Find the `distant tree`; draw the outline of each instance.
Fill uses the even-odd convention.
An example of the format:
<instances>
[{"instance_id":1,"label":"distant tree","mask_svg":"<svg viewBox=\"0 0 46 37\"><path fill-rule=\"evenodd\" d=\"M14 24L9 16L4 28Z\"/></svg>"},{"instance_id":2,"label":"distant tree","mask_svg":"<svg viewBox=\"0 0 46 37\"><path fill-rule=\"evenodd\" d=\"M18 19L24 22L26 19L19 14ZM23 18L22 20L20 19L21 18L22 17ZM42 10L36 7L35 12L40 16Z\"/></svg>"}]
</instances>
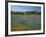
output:
<instances>
[{"instance_id":1,"label":"distant tree","mask_svg":"<svg viewBox=\"0 0 46 37\"><path fill-rule=\"evenodd\" d=\"M36 12L32 11L31 14L36 14Z\"/></svg>"},{"instance_id":2,"label":"distant tree","mask_svg":"<svg viewBox=\"0 0 46 37\"><path fill-rule=\"evenodd\" d=\"M26 14L28 15L32 14L28 11L26 11Z\"/></svg>"},{"instance_id":3,"label":"distant tree","mask_svg":"<svg viewBox=\"0 0 46 37\"><path fill-rule=\"evenodd\" d=\"M11 15L29 15L33 14L36 15L40 15L41 13L42 12L35 11L31 11L21 12L17 12L11 11Z\"/></svg>"},{"instance_id":4,"label":"distant tree","mask_svg":"<svg viewBox=\"0 0 46 37\"><path fill-rule=\"evenodd\" d=\"M15 12L13 11L11 11L11 15L15 15Z\"/></svg>"},{"instance_id":5,"label":"distant tree","mask_svg":"<svg viewBox=\"0 0 46 37\"><path fill-rule=\"evenodd\" d=\"M19 13L22 15L24 15L24 12Z\"/></svg>"},{"instance_id":6,"label":"distant tree","mask_svg":"<svg viewBox=\"0 0 46 37\"><path fill-rule=\"evenodd\" d=\"M42 12L38 12L39 16L41 13Z\"/></svg>"},{"instance_id":7,"label":"distant tree","mask_svg":"<svg viewBox=\"0 0 46 37\"><path fill-rule=\"evenodd\" d=\"M15 15L19 14L19 12L15 12Z\"/></svg>"}]
</instances>

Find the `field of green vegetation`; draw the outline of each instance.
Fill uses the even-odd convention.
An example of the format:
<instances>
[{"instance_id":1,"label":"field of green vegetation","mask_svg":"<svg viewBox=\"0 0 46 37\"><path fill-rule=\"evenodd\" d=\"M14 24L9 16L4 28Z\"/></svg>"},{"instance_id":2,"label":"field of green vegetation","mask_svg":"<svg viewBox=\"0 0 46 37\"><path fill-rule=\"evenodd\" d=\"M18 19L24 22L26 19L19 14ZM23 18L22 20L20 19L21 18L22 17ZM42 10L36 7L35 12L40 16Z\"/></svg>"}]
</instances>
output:
<instances>
[{"instance_id":1,"label":"field of green vegetation","mask_svg":"<svg viewBox=\"0 0 46 37\"><path fill-rule=\"evenodd\" d=\"M27 30L40 30L41 27L41 23L40 23L40 15L41 15L41 12L38 12L38 11L31 11L31 12L29 12L27 11L27 12L15 12L13 11L11 12L11 31L27 31ZM36 16L31 16L31 15L36 15ZM24 15L26 15L24 16ZM37 15L39 15L37 16ZM28 15L29 15L29 16Z\"/></svg>"}]
</instances>

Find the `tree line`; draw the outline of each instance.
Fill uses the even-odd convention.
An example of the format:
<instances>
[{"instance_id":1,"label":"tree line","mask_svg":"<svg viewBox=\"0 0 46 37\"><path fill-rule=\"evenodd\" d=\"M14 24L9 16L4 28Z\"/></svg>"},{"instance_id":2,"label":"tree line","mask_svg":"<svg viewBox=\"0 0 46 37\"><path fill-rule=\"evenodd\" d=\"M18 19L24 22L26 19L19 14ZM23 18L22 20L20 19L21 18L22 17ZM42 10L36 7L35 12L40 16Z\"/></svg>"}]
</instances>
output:
<instances>
[{"instance_id":1,"label":"tree line","mask_svg":"<svg viewBox=\"0 0 46 37\"><path fill-rule=\"evenodd\" d=\"M33 15L31 14L36 15L40 15L42 13L39 11L40 12L36 11L31 11L21 12L17 12L11 11L11 15Z\"/></svg>"}]
</instances>

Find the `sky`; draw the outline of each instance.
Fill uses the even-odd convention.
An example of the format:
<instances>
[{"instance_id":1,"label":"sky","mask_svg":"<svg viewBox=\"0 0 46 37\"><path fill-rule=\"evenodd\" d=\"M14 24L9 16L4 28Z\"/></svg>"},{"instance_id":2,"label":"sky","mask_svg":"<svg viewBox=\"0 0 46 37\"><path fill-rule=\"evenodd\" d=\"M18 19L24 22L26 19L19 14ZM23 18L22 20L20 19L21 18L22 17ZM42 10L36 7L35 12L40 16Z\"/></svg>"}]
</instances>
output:
<instances>
[{"instance_id":1,"label":"sky","mask_svg":"<svg viewBox=\"0 0 46 37\"><path fill-rule=\"evenodd\" d=\"M30 11L41 11L41 7L39 6L23 6L15 5L11 5L11 11L19 12L17 11L21 12Z\"/></svg>"}]
</instances>

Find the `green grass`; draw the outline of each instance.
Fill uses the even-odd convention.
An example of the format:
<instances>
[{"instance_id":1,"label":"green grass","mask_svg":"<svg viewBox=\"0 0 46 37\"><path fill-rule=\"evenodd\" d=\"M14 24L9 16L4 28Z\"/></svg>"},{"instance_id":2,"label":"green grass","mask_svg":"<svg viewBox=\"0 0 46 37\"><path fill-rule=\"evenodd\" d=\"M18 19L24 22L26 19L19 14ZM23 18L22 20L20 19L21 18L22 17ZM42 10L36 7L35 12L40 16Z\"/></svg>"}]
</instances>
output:
<instances>
[{"instance_id":1,"label":"green grass","mask_svg":"<svg viewBox=\"0 0 46 37\"><path fill-rule=\"evenodd\" d=\"M34 30L39 30L40 28L40 26L39 25L35 26L32 26L32 23L30 21L26 23L28 23L28 25L26 25L20 24L15 21L12 21L11 25L12 23L11 27L11 31L23 31ZM39 27L38 28L38 26L39 26Z\"/></svg>"},{"instance_id":2,"label":"green grass","mask_svg":"<svg viewBox=\"0 0 46 37\"><path fill-rule=\"evenodd\" d=\"M26 31L30 29L31 29L31 25L27 26L22 24L17 23L16 21L12 21L11 24L11 31ZM29 28L29 26L30 26L30 27Z\"/></svg>"},{"instance_id":3,"label":"green grass","mask_svg":"<svg viewBox=\"0 0 46 37\"><path fill-rule=\"evenodd\" d=\"M11 31L25 31L31 28L28 26L27 26L20 24L16 24L11 26Z\"/></svg>"},{"instance_id":4,"label":"green grass","mask_svg":"<svg viewBox=\"0 0 46 37\"><path fill-rule=\"evenodd\" d=\"M21 18L25 20L28 20L27 25L25 25L18 23L13 19L11 21L11 31L23 31L34 30L39 30L40 28L40 24L36 25L34 23L34 26L32 26L33 24L32 25L33 22L27 18L25 17L27 16L21 15L23 16L19 15L20 16L16 15L16 17Z\"/></svg>"}]
</instances>

